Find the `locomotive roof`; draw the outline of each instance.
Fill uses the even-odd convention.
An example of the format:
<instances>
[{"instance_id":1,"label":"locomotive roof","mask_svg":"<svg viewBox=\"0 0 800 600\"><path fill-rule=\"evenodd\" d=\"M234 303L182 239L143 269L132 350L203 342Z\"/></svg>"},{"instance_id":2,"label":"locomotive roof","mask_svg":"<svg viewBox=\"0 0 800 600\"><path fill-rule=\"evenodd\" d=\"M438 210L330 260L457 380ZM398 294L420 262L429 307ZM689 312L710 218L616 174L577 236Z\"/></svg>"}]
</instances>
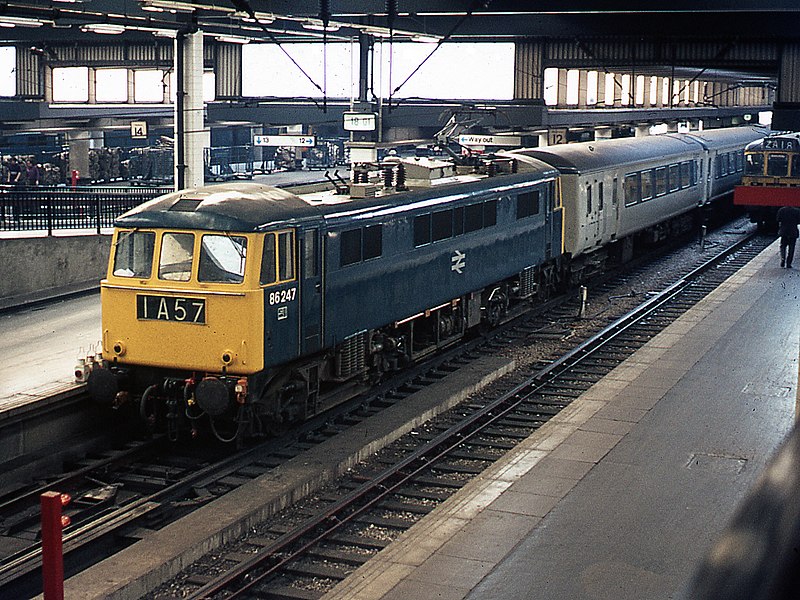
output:
<instances>
[{"instance_id":1,"label":"locomotive roof","mask_svg":"<svg viewBox=\"0 0 800 600\"><path fill-rule=\"evenodd\" d=\"M430 206L459 197L478 195L492 189L502 191L536 181L554 177L558 174L554 168L529 157L522 157L524 172L493 177L466 176L435 181L432 186L403 192L382 193L376 197L356 199L329 191L312 194L297 195L287 190L252 182L232 182L172 192L149 201L120 216L114 223L119 227L144 227L236 231L242 232L263 230L271 226L296 224L307 219L349 217L365 217L382 211L396 212L420 203Z\"/></svg>"},{"instance_id":2,"label":"locomotive roof","mask_svg":"<svg viewBox=\"0 0 800 600\"><path fill-rule=\"evenodd\" d=\"M255 230L264 223L265 216L280 218L289 215L300 218L317 214L315 210L297 196L282 189L250 182L232 182L224 184L186 189L166 194L144 203L120 216L115 222L116 227L161 227L241 231Z\"/></svg>"},{"instance_id":3,"label":"locomotive roof","mask_svg":"<svg viewBox=\"0 0 800 600\"><path fill-rule=\"evenodd\" d=\"M759 135L755 127L742 127L725 130L712 130L687 134L666 134L647 137L648 144L641 144L642 138L623 138L570 144L548 147L524 149L510 152L511 155L522 154L538 158L556 167L563 173L583 173L669 156L681 156L692 150L701 151L704 147L711 148L733 144L741 145Z\"/></svg>"}]
</instances>

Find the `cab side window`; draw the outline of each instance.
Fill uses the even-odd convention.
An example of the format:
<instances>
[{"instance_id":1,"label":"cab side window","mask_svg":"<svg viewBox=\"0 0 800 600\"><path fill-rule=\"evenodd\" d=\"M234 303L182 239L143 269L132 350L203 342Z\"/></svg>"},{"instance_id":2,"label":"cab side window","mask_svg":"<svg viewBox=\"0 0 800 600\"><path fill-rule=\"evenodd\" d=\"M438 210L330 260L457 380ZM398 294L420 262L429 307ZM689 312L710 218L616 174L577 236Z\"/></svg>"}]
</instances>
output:
<instances>
[{"instance_id":1,"label":"cab side window","mask_svg":"<svg viewBox=\"0 0 800 600\"><path fill-rule=\"evenodd\" d=\"M278 234L278 273L281 281L291 280L295 278L295 274L294 239L293 232L287 231Z\"/></svg>"},{"instance_id":2,"label":"cab side window","mask_svg":"<svg viewBox=\"0 0 800 600\"><path fill-rule=\"evenodd\" d=\"M262 259L260 281L261 285L267 285L277 282L276 240L275 233L267 233L264 238L264 243Z\"/></svg>"}]
</instances>

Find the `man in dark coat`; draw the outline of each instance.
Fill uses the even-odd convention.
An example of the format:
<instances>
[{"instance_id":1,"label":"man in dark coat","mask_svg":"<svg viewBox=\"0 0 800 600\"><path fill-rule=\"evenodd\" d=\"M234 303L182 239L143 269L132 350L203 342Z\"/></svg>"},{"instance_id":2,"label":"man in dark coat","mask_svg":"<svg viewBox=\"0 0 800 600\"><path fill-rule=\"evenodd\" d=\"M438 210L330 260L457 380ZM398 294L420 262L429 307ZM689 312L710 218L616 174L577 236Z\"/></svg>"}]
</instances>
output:
<instances>
[{"instance_id":1,"label":"man in dark coat","mask_svg":"<svg viewBox=\"0 0 800 600\"><path fill-rule=\"evenodd\" d=\"M28 186L37 186L39 183L39 178L40 176L38 166L31 160L26 160L26 182Z\"/></svg>"},{"instance_id":2,"label":"man in dark coat","mask_svg":"<svg viewBox=\"0 0 800 600\"><path fill-rule=\"evenodd\" d=\"M21 185L22 181L22 168L16 157L13 156L9 158L7 166L8 171L7 178L7 183L11 185Z\"/></svg>"},{"instance_id":3,"label":"man in dark coat","mask_svg":"<svg viewBox=\"0 0 800 600\"><path fill-rule=\"evenodd\" d=\"M777 219L779 226L778 232L781 240L780 245L781 267L791 268L797 239L800 234L798 230L798 225L800 222L800 208L789 206L784 206L777 211Z\"/></svg>"}]
</instances>

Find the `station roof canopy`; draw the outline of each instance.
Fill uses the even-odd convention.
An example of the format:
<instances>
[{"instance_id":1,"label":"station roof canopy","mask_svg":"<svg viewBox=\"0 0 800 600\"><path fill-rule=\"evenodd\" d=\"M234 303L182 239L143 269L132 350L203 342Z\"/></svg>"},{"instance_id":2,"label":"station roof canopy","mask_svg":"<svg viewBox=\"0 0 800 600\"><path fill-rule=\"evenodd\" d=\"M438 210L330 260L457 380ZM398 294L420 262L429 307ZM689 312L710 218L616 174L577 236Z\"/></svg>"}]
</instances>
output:
<instances>
[{"instance_id":1,"label":"station roof canopy","mask_svg":"<svg viewBox=\"0 0 800 600\"><path fill-rule=\"evenodd\" d=\"M800 37L795 18L786 18L799 12L796 0L662 0L658 2L642 0L410 0L0 0L0 41L72 40L104 34L147 35L172 32L194 23L208 33L233 34L252 39L295 41L351 39L360 32L396 40L424 37L457 41L506 41L542 37L640 37L660 39L683 38L713 39L717 37L739 36L748 39L795 39Z\"/></svg>"}]
</instances>

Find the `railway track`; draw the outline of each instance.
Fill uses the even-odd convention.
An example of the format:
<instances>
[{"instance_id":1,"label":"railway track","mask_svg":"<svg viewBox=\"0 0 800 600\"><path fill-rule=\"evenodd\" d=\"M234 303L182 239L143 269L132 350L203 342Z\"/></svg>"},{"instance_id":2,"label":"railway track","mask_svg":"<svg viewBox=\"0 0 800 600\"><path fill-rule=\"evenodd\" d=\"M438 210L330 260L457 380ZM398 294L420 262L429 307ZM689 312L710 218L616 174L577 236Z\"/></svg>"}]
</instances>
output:
<instances>
[{"instance_id":1,"label":"railway track","mask_svg":"<svg viewBox=\"0 0 800 600\"><path fill-rule=\"evenodd\" d=\"M549 364L533 370L499 396L459 407L395 443L345 481L287 520L290 524L274 522L201 566L199 570L223 573L213 579L197 572L182 580L182 589L196 587L190 598L247 598L318 599L362 564L547 421L748 262L764 248L768 240L757 238L746 240L722 252Z\"/></svg>"},{"instance_id":2,"label":"railway track","mask_svg":"<svg viewBox=\"0 0 800 600\"><path fill-rule=\"evenodd\" d=\"M403 399L429 383L441 379L477 357L493 353L520 338L557 339L565 337L565 329L558 324L559 314L575 316L574 300L561 307L549 307L556 315L528 317L496 332L489 340L477 340L405 372L402 380L393 380L373 390L369 397L362 397L282 437L266 442L234 456L228 456L219 448L199 453L196 448L178 451L171 444L165 453L160 439L134 444L97 457L90 457L63 476L47 480L40 486L0 501L1 537L14 542L0 547L15 549L0 557L0 593L23 597L37 592L40 551L38 540L38 494L48 488L71 493L75 500L69 510L74 523L65 530L66 571L68 575L77 572L134 541L145 531L155 529L255 478L322 441L347 430L353 424ZM570 392L562 383L542 391L538 402L506 422L498 423L493 441L483 440L478 444L488 457L464 456L457 459L470 465L466 472L477 472L535 428L602 376L602 368L596 366L581 374ZM425 509L447 496L442 490L415 494L422 507L405 505L409 515L424 514ZM445 489L457 489L466 475L457 470L458 461L449 467ZM415 437L419 439L438 437L426 428ZM605 356L609 366L616 359L622 359L623 353L615 351L615 356ZM371 550L378 550L382 543L372 541Z\"/></svg>"}]
</instances>

